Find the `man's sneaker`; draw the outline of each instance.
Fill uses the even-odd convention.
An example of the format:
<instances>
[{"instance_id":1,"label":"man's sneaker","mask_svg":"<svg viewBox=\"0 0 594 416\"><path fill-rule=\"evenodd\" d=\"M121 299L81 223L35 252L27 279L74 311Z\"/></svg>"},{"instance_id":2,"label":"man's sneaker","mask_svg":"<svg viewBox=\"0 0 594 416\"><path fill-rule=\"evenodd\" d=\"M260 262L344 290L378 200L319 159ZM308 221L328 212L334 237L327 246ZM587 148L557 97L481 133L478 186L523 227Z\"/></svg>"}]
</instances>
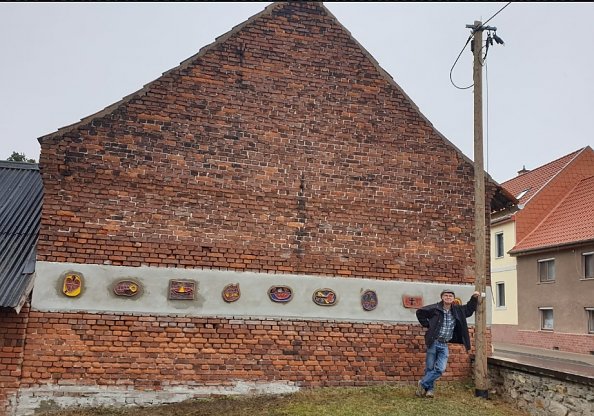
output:
<instances>
[{"instance_id":1,"label":"man's sneaker","mask_svg":"<svg viewBox=\"0 0 594 416\"><path fill-rule=\"evenodd\" d=\"M427 391L426 392L425 397L430 398L434 398L434 392L433 390L429 390Z\"/></svg>"},{"instance_id":2,"label":"man's sneaker","mask_svg":"<svg viewBox=\"0 0 594 416\"><path fill-rule=\"evenodd\" d=\"M426 389L425 389L419 380L415 394L418 397L425 397L427 393Z\"/></svg>"}]
</instances>

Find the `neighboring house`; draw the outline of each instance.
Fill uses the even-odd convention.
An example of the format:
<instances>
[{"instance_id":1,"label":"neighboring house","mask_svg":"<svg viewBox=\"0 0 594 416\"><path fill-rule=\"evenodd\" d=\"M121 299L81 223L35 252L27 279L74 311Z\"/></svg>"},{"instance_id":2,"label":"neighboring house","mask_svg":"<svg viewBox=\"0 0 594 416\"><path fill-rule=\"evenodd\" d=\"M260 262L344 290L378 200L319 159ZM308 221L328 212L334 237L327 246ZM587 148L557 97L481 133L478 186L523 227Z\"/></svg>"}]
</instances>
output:
<instances>
[{"instance_id":1,"label":"neighboring house","mask_svg":"<svg viewBox=\"0 0 594 416\"><path fill-rule=\"evenodd\" d=\"M7 405L7 397L16 393L20 380L24 341L29 309L27 302L31 292L34 278L36 247L40 223L43 192L41 176L37 164L0 161L0 416Z\"/></svg>"},{"instance_id":2,"label":"neighboring house","mask_svg":"<svg viewBox=\"0 0 594 416\"><path fill-rule=\"evenodd\" d=\"M515 222L512 214L517 211L517 206L492 214L491 222L490 240L491 276L491 287L493 292L492 305L492 332L494 341L502 341L507 331L515 332L518 323L517 302L517 281L516 258L508 254L515 244Z\"/></svg>"},{"instance_id":3,"label":"neighboring house","mask_svg":"<svg viewBox=\"0 0 594 416\"><path fill-rule=\"evenodd\" d=\"M432 127L405 93L320 2L276 2L142 89L101 112L41 138L40 163L45 192L33 294L22 354L23 385L10 398L18 411L34 409L51 400L56 405L72 405L83 395L87 404L152 403L215 394L292 391L304 387L416 382L424 370L423 330L415 318L415 307L437 300L445 285L466 301L474 290L474 175L472 162ZM459 345L453 346L446 381L470 376L471 356ZM486 207L496 209L510 201L493 181L486 182Z\"/></svg>"},{"instance_id":4,"label":"neighboring house","mask_svg":"<svg viewBox=\"0 0 594 416\"><path fill-rule=\"evenodd\" d=\"M520 201L516 210L502 211L493 215L491 232L492 250L491 269L495 303L492 328L493 340L588 354L594 352L594 151L588 146L531 171L521 171L519 176L503 183L502 186Z\"/></svg>"}]
</instances>

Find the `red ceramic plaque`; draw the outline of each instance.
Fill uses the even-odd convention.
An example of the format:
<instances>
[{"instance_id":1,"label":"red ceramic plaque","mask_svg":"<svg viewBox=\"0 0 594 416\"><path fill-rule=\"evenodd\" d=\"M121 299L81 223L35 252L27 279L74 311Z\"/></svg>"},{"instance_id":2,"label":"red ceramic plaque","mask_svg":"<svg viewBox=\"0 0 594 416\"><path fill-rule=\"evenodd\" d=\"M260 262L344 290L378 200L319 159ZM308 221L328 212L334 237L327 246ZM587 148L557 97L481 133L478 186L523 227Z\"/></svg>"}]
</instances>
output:
<instances>
[{"instance_id":1,"label":"red ceramic plaque","mask_svg":"<svg viewBox=\"0 0 594 416\"><path fill-rule=\"evenodd\" d=\"M406 308L413 308L417 309L422 307L423 305L423 300L422 296L403 295L402 298L403 306Z\"/></svg>"}]
</instances>

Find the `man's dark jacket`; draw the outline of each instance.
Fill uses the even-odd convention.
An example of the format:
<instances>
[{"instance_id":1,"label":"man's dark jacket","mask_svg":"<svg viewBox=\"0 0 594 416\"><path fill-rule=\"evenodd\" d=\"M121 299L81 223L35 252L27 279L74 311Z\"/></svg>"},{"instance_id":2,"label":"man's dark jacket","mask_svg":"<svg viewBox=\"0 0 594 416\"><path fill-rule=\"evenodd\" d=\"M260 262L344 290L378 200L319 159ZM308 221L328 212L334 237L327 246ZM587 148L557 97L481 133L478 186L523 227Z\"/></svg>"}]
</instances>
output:
<instances>
[{"instance_id":1,"label":"man's dark jacket","mask_svg":"<svg viewBox=\"0 0 594 416\"><path fill-rule=\"evenodd\" d=\"M467 351L470 350L470 338L466 318L471 316L475 312L477 304L477 298L472 296L466 305L462 305L452 304L451 311L455 320L455 326L452 339L448 342L464 345ZM443 300L441 302L425 306L417 310L416 315L418 320L423 327L428 328L425 334L425 340L427 348L431 347L437 338L444 319Z\"/></svg>"}]
</instances>

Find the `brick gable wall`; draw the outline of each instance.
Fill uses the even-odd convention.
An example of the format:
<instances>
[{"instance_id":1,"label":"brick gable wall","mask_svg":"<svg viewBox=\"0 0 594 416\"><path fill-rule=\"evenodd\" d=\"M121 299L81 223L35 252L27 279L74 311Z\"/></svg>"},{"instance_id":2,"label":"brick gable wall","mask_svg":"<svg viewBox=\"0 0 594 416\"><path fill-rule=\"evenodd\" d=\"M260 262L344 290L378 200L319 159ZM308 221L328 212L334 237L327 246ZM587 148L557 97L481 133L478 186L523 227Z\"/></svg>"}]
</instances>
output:
<instances>
[{"instance_id":1,"label":"brick gable wall","mask_svg":"<svg viewBox=\"0 0 594 416\"><path fill-rule=\"evenodd\" d=\"M387 82L357 44L316 5L288 4L270 15L259 18L185 67L161 78L143 94L105 115L62 136L43 140L41 162L46 193L38 260L185 267L229 268L261 271L366 276L371 278L467 282L468 257L472 255L472 166L437 134L396 86Z\"/></svg>"},{"instance_id":2,"label":"brick gable wall","mask_svg":"<svg viewBox=\"0 0 594 416\"><path fill-rule=\"evenodd\" d=\"M400 88L384 76L373 61L323 7L315 3L292 2L272 7L115 107L80 124L42 139L41 170L46 189L37 257L39 261L248 271L456 284L473 284L473 164L437 133ZM423 371L422 329L414 323L385 324L289 319L245 319L79 313L51 313L36 311L31 318L37 329L29 332L23 378L24 386L84 384L160 390L173 385L218 385L234 380L285 381L301 386L352 385L416 380ZM446 380L469 375L470 358L461 348L454 347ZM55 353L43 355L49 344Z\"/></svg>"}]
</instances>

